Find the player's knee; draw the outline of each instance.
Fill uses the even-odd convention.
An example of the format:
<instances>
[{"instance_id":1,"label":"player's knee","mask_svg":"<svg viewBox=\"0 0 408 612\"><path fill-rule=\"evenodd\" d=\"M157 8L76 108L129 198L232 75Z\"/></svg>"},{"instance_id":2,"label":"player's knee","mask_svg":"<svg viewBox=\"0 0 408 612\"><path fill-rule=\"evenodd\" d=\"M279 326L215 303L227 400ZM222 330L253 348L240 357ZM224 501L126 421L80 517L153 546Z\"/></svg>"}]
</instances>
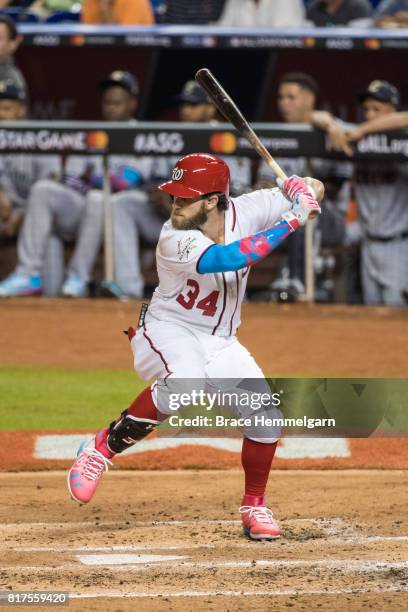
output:
<instances>
[{"instance_id":1,"label":"player's knee","mask_svg":"<svg viewBox=\"0 0 408 612\"><path fill-rule=\"evenodd\" d=\"M102 208L103 202L103 192L99 190L95 189L93 189L88 192L87 197L87 201L88 201L94 206L101 206Z\"/></svg>"},{"instance_id":2,"label":"player's knee","mask_svg":"<svg viewBox=\"0 0 408 612\"><path fill-rule=\"evenodd\" d=\"M86 205L86 212L87 216L92 216L97 218L102 217L103 211L103 195L101 191L97 190L92 190L87 194Z\"/></svg>"},{"instance_id":3,"label":"player's knee","mask_svg":"<svg viewBox=\"0 0 408 612\"><path fill-rule=\"evenodd\" d=\"M115 453L120 453L130 447L138 441L142 439L154 430L158 423L155 421L144 419L140 419L128 414L126 409L121 415L119 421L114 422L110 425L110 429L107 440L109 448Z\"/></svg>"},{"instance_id":4,"label":"player's knee","mask_svg":"<svg viewBox=\"0 0 408 612\"><path fill-rule=\"evenodd\" d=\"M36 182L33 186L30 193L31 201L32 204L43 206L43 205L47 204L50 195L54 193L57 188L58 191L59 184L54 181L50 179L43 179Z\"/></svg>"}]
</instances>

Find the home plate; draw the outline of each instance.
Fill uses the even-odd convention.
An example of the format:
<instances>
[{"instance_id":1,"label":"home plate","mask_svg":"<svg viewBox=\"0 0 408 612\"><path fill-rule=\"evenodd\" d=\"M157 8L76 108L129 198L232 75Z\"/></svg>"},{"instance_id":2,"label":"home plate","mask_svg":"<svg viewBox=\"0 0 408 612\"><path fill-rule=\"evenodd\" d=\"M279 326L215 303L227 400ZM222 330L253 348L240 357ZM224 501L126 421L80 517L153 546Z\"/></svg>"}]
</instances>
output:
<instances>
[{"instance_id":1,"label":"home plate","mask_svg":"<svg viewBox=\"0 0 408 612\"><path fill-rule=\"evenodd\" d=\"M139 564L145 564L157 562L174 561L189 558L185 556L167 555L126 554L120 554L92 555L76 555L76 557L82 564L96 566L101 565L105 566L110 565Z\"/></svg>"}]
</instances>

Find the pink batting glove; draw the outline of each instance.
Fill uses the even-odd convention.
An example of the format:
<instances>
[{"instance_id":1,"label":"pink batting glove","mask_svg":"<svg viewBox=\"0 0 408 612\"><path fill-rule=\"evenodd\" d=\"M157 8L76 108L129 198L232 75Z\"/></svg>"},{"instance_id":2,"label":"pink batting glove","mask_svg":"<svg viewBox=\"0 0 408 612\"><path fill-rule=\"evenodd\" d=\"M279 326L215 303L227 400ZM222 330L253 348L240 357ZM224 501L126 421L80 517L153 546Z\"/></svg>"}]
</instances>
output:
<instances>
[{"instance_id":1,"label":"pink batting glove","mask_svg":"<svg viewBox=\"0 0 408 612\"><path fill-rule=\"evenodd\" d=\"M309 218L313 218L321 213L321 208L316 200L314 191L306 182L296 175L294 175L284 180L277 178L277 184L283 193L292 203L292 211L298 218L300 225L304 225Z\"/></svg>"},{"instance_id":2,"label":"pink batting glove","mask_svg":"<svg viewBox=\"0 0 408 612\"><path fill-rule=\"evenodd\" d=\"M296 196L301 193L306 193L311 195L315 200L316 195L311 187L302 179L296 175L293 175L284 180L277 178L277 183L282 192L287 196L290 201L294 202Z\"/></svg>"}]
</instances>

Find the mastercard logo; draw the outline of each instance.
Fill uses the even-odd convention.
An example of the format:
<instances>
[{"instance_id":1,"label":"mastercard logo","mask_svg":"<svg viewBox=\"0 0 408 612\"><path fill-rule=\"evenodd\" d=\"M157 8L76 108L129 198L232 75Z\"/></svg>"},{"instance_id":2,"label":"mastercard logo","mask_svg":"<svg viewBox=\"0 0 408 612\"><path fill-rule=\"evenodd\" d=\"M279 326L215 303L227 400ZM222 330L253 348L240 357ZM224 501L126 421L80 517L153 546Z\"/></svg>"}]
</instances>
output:
<instances>
[{"instance_id":1,"label":"mastercard logo","mask_svg":"<svg viewBox=\"0 0 408 612\"><path fill-rule=\"evenodd\" d=\"M93 132L89 132L86 137L86 144L89 149L98 149L98 150L107 148L109 143L109 138L107 133L103 131L97 131Z\"/></svg>"},{"instance_id":2,"label":"mastercard logo","mask_svg":"<svg viewBox=\"0 0 408 612\"><path fill-rule=\"evenodd\" d=\"M316 39L312 37L305 37L303 40L305 46L309 48L314 47L316 43Z\"/></svg>"},{"instance_id":3,"label":"mastercard logo","mask_svg":"<svg viewBox=\"0 0 408 612\"><path fill-rule=\"evenodd\" d=\"M70 43L74 46L83 46L85 43L85 37L83 36L78 35L70 37Z\"/></svg>"},{"instance_id":4,"label":"mastercard logo","mask_svg":"<svg viewBox=\"0 0 408 612\"><path fill-rule=\"evenodd\" d=\"M236 151L237 145L237 140L234 134L230 132L214 133L210 139L210 147L215 153L230 154Z\"/></svg>"},{"instance_id":5,"label":"mastercard logo","mask_svg":"<svg viewBox=\"0 0 408 612\"><path fill-rule=\"evenodd\" d=\"M366 48L373 50L379 49L381 47L381 43L380 40L376 39L366 39L364 45L365 43Z\"/></svg>"}]
</instances>

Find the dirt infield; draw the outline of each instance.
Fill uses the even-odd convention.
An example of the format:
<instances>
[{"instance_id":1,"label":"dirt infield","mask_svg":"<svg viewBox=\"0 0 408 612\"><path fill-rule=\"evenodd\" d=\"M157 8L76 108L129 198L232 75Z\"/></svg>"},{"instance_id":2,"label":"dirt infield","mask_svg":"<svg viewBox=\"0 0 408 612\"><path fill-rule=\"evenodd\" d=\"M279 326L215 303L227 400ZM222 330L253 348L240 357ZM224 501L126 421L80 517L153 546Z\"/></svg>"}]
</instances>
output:
<instances>
[{"instance_id":1,"label":"dirt infield","mask_svg":"<svg viewBox=\"0 0 408 612\"><path fill-rule=\"evenodd\" d=\"M239 339L254 355L262 369L270 376L312 376L407 377L408 310L398 309L333 306L278 305L244 304ZM22 298L0 301L0 330L1 364L59 366L67 368L133 368L132 357L122 330L137 322L140 304L136 302L122 303L112 300L89 300L71 301L63 300Z\"/></svg>"},{"instance_id":2,"label":"dirt infield","mask_svg":"<svg viewBox=\"0 0 408 612\"><path fill-rule=\"evenodd\" d=\"M265 372L273 376L305 376L407 377L406 348L408 344L408 310L396 309L326 306L246 304L243 309L243 323L239 336L255 357ZM53 366L68 368L114 368L132 370L133 365L127 339L121 332L137 320L140 303L123 303L113 300L85 300L75 301L44 299L16 299L0 301L0 345L2 365ZM377 440L349 440L349 456L330 455L318 459L277 456L276 467L344 468L348 467L403 468L408 466L408 438ZM118 461L125 467L147 469L238 467L240 454L216 449L192 446L144 452ZM59 469L68 465L71 459L63 461L53 458L38 458L35 452L36 440L45 432L21 433L0 432L0 469ZM118 413L118 407L112 406L112 418Z\"/></svg>"},{"instance_id":3,"label":"dirt infield","mask_svg":"<svg viewBox=\"0 0 408 612\"><path fill-rule=\"evenodd\" d=\"M265 372L272 376L308 376L407 377L408 311L396 309L326 306L244 304L243 323L238 337L255 357ZM137 321L140 303L123 303L113 300L84 300L20 299L0 301L0 341L2 365L53 366L68 368L88 368L133 369L132 355L122 330ZM349 456L330 455L318 459L277 456L276 467L343 468L347 467L404 468L408 466L408 438L377 440L349 440ZM211 448L204 452L202 447L179 448L150 451L119 460L124 466L146 469L202 467L238 467L240 454ZM0 432L0 469L58 469L69 464L71 456L65 462L54 458L38 458L35 453L36 441L42 432L32 434ZM117 407L112 407L112 417L118 412Z\"/></svg>"},{"instance_id":4,"label":"dirt infield","mask_svg":"<svg viewBox=\"0 0 408 612\"><path fill-rule=\"evenodd\" d=\"M288 443L288 439L280 441L274 466L279 469L351 469L355 468L408 469L408 438L391 438L350 439L343 442L348 450L347 456L336 456L336 446L327 439L327 456L312 458L307 452L298 459L300 452L304 447L304 440L291 439L292 453L285 453ZM122 469L151 470L174 469L214 469L237 468L241 465L239 449L233 452L218 449L192 443L193 444L160 450L147 450L115 459L115 464ZM81 433L70 458L62 459L51 459L37 458L35 450L39 439L53 432L0 432L0 471L43 470L68 468L72 463L80 442L84 440L85 434ZM313 452L317 444L313 439L308 441L308 449ZM60 449L55 446L55 455Z\"/></svg>"},{"instance_id":5,"label":"dirt infield","mask_svg":"<svg viewBox=\"0 0 408 612\"><path fill-rule=\"evenodd\" d=\"M16 473L0 473L0 487L3 493L0 514L0 590L61 590L71 593L70 610L156 611L163 610L231 611L332 610L380 610L390 612L406 607L408 587L407 472L395 468L407 467L408 448L406 439L348 440L350 456L308 461L278 457L268 487L270 504L285 530L285 537L271 543L246 541L242 535L237 511L242 491L242 473L237 470L240 454L200 447L187 447L142 453L118 461L118 467L139 467L138 472L118 469L107 474L93 504L81 508L68 498L64 471L17 472L25 467L48 468L64 465L64 461L35 460L35 434L3 432L0 437L0 468L14 469ZM266 373L273 376L306 376L407 377L408 313L402 310L324 307L253 305L244 305L244 323L239 335ZM107 301L26 300L0 301L0 361L1 365L56 366L67 368L133 368L127 338L120 331L137 320L138 304ZM151 468L185 468L189 466L221 468L216 470L192 469L165 471L142 471ZM324 467L327 471L287 469L304 466ZM341 470L345 467L362 466L366 470Z\"/></svg>"},{"instance_id":6,"label":"dirt infield","mask_svg":"<svg viewBox=\"0 0 408 612\"><path fill-rule=\"evenodd\" d=\"M274 472L268 489L270 502L286 533L284 538L273 542L249 542L242 536L238 512L243 476L236 470L214 472L203 471L108 473L92 504L81 507L67 497L64 472L0 474L0 485L10 501L0 507L1 539L0 590L15 589L58 590L72 593L71 609L80 610L243 610L282 610L290 607L297 610L381 610L387 612L403 609L408 593L408 545L406 509L408 505L407 473L402 471Z\"/></svg>"}]
</instances>

